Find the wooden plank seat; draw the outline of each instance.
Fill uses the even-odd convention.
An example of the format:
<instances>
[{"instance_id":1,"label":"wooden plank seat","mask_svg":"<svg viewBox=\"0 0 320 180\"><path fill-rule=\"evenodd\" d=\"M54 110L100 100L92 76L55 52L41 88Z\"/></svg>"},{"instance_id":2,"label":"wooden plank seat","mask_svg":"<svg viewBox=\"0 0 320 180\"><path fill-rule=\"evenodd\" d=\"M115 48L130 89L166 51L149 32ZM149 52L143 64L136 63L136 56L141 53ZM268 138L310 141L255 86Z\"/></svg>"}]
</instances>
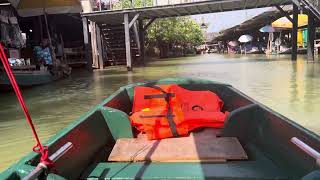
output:
<instances>
[{"instance_id":1,"label":"wooden plank seat","mask_svg":"<svg viewBox=\"0 0 320 180\"><path fill-rule=\"evenodd\" d=\"M209 128L198 132L192 133L187 137L171 138L159 140L148 140L145 135L140 135L136 138L122 138L118 139L107 161L124 162L151 161L154 162L224 162L228 160L245 160L249 158L236 137L217 137L217 130Z\"/></svg>"}]
</instances>

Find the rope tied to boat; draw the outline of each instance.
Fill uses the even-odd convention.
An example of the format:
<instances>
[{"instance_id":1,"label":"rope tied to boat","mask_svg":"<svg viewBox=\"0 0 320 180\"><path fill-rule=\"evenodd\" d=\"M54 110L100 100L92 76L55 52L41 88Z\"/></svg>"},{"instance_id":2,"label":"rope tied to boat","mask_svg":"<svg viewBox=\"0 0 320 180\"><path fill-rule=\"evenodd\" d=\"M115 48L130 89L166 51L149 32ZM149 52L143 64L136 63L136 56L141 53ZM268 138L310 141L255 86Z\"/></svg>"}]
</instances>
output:
<instances>
[{"instance_id":1,"label":"rope tied to boat","mask_svg":"<svg viewBox=\"0 0 320 180\"><path fill-rule=\"evenodd\" d=\"M48 153L48 149L45 145L44 147L41 142L35 129L34 125L27 107L25 103L21 92L14 75L12 71L7 57L4 51L4 49L1 43L0 44L0 58L1 60L8 77L14 90L20 105L23 111L27 121L32 131L34 137L37 143L33 148L32 150L37 153L41 154L40 162L48 168L53 166L53 162L49 159Z\"/></svg>"}]
</instances>

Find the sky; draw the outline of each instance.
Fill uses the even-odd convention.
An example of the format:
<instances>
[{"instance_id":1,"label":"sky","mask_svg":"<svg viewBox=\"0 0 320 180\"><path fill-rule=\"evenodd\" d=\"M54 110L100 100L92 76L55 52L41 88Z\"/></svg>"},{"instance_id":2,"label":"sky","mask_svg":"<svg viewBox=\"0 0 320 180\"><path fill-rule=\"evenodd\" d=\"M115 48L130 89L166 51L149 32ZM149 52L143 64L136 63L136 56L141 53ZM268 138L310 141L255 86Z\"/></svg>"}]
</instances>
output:
<instances>
[{"instance_id":1,"label":"sky","mask_svg":"<svg viewBox=\"0 0 320 180\"><path fill-rule=\"evenodd\" d=\"M214 13L210 14L196 15L192 16L196 21L201 22L203 18L204 22L209 24L208 31L209 32L218 32L220 31L234 26L240 24L245 21L259 14L268 10L270 8L260 8L258 9L254 9L235 11L226 12Z\"/></svg>"}]
</instances>

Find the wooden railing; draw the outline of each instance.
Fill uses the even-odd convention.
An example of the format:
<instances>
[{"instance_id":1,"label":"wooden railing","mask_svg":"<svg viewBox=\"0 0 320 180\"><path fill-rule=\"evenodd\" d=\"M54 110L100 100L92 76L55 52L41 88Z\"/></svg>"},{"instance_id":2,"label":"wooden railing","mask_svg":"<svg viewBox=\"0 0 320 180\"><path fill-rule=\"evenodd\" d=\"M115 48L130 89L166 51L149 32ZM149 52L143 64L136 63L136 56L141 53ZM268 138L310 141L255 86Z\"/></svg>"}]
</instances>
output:
<instances>
[{"instance_id":1,"label":"wooden railing","mask_svg":"<svg viewBox=\"0 0 320 180\"><path fill-rule=\"evenodd\" d=\"M207 1L211 1L209 0L87 0L90 1L93 6L92 7L92 11L96 11L107 10L111 11L118 10L131 9L161 6L192 3L197 2ZM298 4L302 3L304 6L311 10L314 15L319 19L320 19L320 0L292 0L293 3Z\"/></svg>"},{"instance_id":2,"label":"wooden railing","mask_svg":"<svg viewBox=\"0 0 320 180\"><path fill-rule=\"evenodd\" d=\"M110 10L110 11L115 10L131 9L140 8L150 7L161 6L171 5L180 4L192 3L197 2L206 1L208 0L106 0L108 1L102 0L92 0L93 7L93 11Z\"/></svg>"}]
</instances>

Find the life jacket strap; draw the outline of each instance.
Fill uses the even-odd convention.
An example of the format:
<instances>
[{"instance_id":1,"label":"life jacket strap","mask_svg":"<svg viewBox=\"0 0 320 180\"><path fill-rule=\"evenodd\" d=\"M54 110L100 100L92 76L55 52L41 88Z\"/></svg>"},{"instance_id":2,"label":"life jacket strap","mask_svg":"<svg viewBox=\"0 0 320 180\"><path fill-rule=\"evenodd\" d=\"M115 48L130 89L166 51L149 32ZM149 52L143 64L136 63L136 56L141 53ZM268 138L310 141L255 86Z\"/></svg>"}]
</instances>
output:
<instances>
[{"instance_id":1,"label":"life jacket strap","mask_svg":"<svg viewBox=\"0 0 320 180\"><path fill-rule=\"evenodd\" d=\"M179 137L179 135L177 131L176 125L173 118L174 118L173 111L172 112L172 108L169 103L168 108L168 110L167 117L170 128L172 133L174 137Z\"/></svg>"},{"instance_id":2,"label":"life jacket strap","mask_svg":"<svg viewBox=\"0 0 320 180\"><path fill-rule=\"evenodd\" d=\"M166 98L164 99L171 97L175 97L175 94L173 93L167 93L165 94L160 94L146 95L145 94L144 99L149 99L162 98Z\"/></svg>"},{"instance_id":3,"label":"life jacket strap","mask_svg":"<svg viewBox=\"0 0 320 180\"><path fill-rule=\"evenodd\" d=\"M173 136L175 137L179 137L178 131L177 130L176 125L173 118L174 118L173 112L172 108L170 104L170 99L171 97L175 97L175 94L173 93L168 93L160 87L152 84L147 84L144 86L151 88L153 88L162 92L164 94L147 95L144 96L145 99L160 98L165 98L165 100L168 106L168 111L166 116L163 117L166 117L168 120L169 126Z\"/></svg>"},{"instance_id":4,"label":"life jacket strap","mask_svg":"<svg viewBox=\"0 0 320 180\"><path fill-rule=\"evenodd\" d=\"M169 116L175 117L175 115L154 115L144 116L142 115L138 117L143 118L169 118Z\"/></svg>"}]
</instances>

